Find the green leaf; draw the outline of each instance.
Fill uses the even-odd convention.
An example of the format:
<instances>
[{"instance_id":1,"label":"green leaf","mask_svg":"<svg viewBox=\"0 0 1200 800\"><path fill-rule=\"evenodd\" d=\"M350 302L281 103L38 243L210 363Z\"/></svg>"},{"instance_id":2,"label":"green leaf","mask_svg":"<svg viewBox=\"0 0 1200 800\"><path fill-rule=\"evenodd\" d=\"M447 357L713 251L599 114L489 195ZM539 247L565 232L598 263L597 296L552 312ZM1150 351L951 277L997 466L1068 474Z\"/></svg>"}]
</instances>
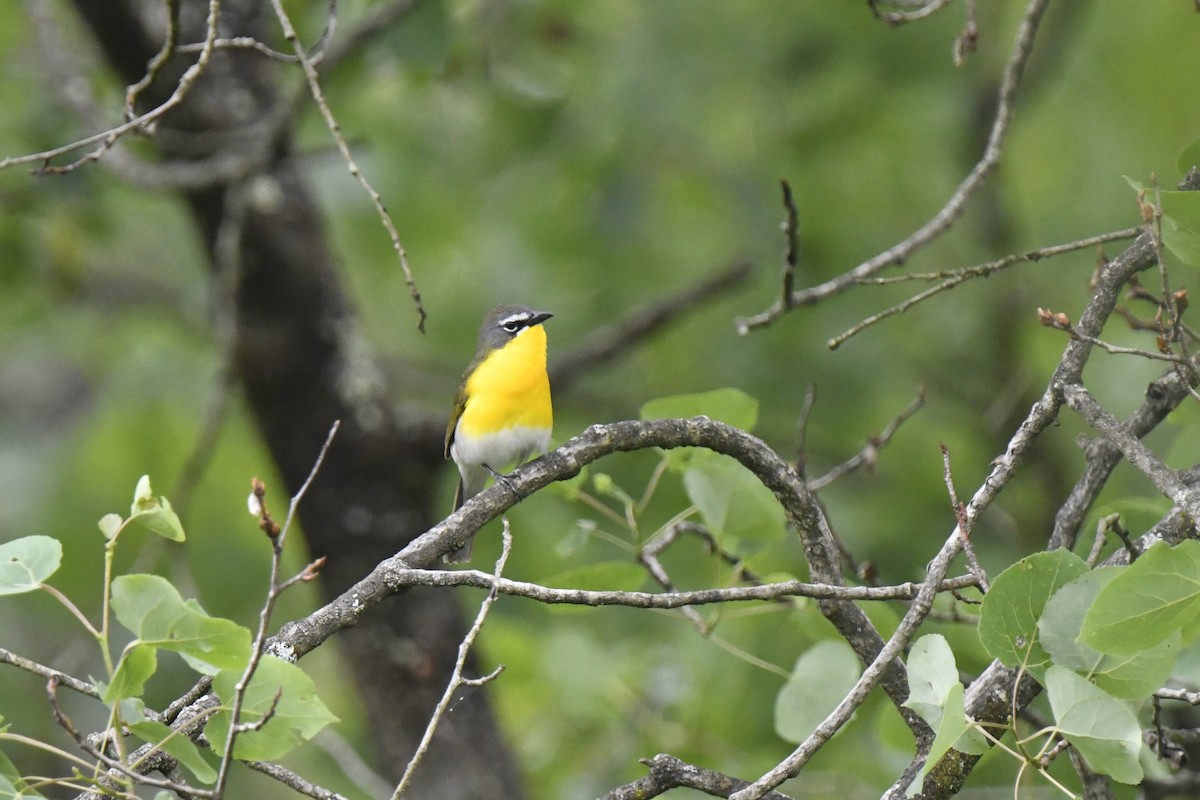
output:
<instances>
[{"instance_id":1,"label":"green leaf","mask_svg":"<svg viewBox=\"0 0 1200 800\"><path fill-rule=\"evenodd\" d=\"M1083 620L1101 591L1124 571L1124 567L1104 567L1085 574L1063 587L1051 598L1039 623L1039 640L1054 663L1087 675L1103 690L1121 699L1136 700L1145 698L1162 686L1171 674L1181 648L1182 637L1177 631L1157 645L1125 655L1104 654L1078 640Z\"/></svg>"},{"instance_id":2,"label":"green leaf","mask_svg":"<svg viewBox=\"0 0 1200 800\"><path fill-rule=\"evenodd\" d=\"M172 541L181 542L185 540L185 535L181 522L166 498L160 498L161 504L158 508L137 514L130 518L129 523L141 525L150 531Z\"/></svg>"},{"instance_id":3,"label":"green leaf","mask_svg":"<svg viewBox=\"0 0 1200 800\"><path fill-rule=\"evenodd\" d=\"M113 611L120 623L140 638L151 639L162 639L169 628L169 618L182 613L183 599L171 584L163 578L153 575L133 574L116 577L112 582L111 603Z\"/></svg>"},{"instance_id":4,"label":"green leaf","mask_svg":"<svg viewBox=\"0 0 1200 800\"><path fill-rule=\"evenodd\" d=\"M1193 191L1160 191L1163 210L1162 227L1162 242L1178 259L1192 266L1200 265L1200 193Z\"/></svg>"},{"instance_id":5,"label":"green leaf","mask_svg":"<svg viewBox=\"0 0 1200 800\"><path fill-rule=\"evenodd\" d=\"M696 452L684 473L684 486L690 500L700 511L705 525L714 533L768 541L783 538L786 530L786 516L777 499L752 473L731 457L709 452Z\"/></svg>"},{"instance_id":6,"label":"green leaf","mask_svg":"<svg viewBox=\"0 0 1200 800\"><path fill-rule=\"evenodd\" d=\"M1175 547L1159 542L1152 546L1101 591L1085 617L1080 635L1082 641L1103 653L1127 654L1152 647L1164 641L1173 633L1189 625L1200 613L1200 541L1188 540Z\"/></svg>"},{"instance_id":7,"label":"green leaf","mask_svg":"<svg viewBox=\"0 0 1200 800\"><path fill-rule=\"evenodd\" d=\"M114 513L110 513L103 516L98 522L98 526L106 540L112 540L120 531L124 521L119 514Z\"/></svg>"},{"instance_id":8,"label":"green leaf","mask_svg":"<svg viewBox=\"0 0 1200 800\"><path fill-rule=\"evenodd\" d=\"M13 540L0 546L0 595L18 594L35 590L60 567L62 556L62 547L59 541L48 536L34 535Z\"/></svg>"},{"instance_id":9,"label":"green leaf","mask_svg":"<svg viewBox=\"0 0 1200 800\"><path fill-rule=\"evenodd\" d=\"M1175 257L1190 265L1200 265L1200 192L1154 189L1126 177L1127 182L1139 192L1145 192L1145 202L1154 204L1156 196L1162 206L1162 241Z\"/></svg>"},{"instance_id":10,"label":"green leaf","mask_svg":"<svg viewBox=\"0 0 1200 800\"><path fill-rule=\"evenodd\" d=\"M935 728L935 737L925 761L916 778L906 790L906 797L911 797L921 790L924 777L946 753L953 749L970 754L981 755L989 750L986 738L981 731L971 725L965 712L964 687L957 682L949 691L944 700L944 712L942 720Z\"/></svg>"},{"instance_id":11,"label":"green leaf","mask_svg":"<svg viewBox=\"0 0 1200 800\"><path fill-rule=\"evenodd\" d=\"M260 729L238 735L234 749L235 758L246 760L277 760L337 719L317 696L312 680L298 666L265 654L246 692L240 723L254 723L270 713L270 718ZM230 721L228 708L234 697L235 686L242 677L242 670L223 670L214 677L213 688L226 708L213 716L206 727L206 735L217 755L223 755L227 744ZM280 700L271 712L277 694Z\"/></svg>"},{"instance_id":12,"label":"green leaf","mask_svg":"<svg viewBox=\"0 0 1200 800\"><path fill-rule=\"evenodd\" d=\"M211 617L194 601L184 601L175 588L162 577L151 575L125 575L113 580L111 606L118 620L144 643L180 653L194 669L209 675L220 669L237 669L247 664L250 652L250 631L229 620Z\"/></svg>"},{"instance_id":13,"label":"green leaf","mask_svg":"<svg viewBox=\"0 0 1200 800\"><path fill-rule=\"evenodd\" d=\"M205 760L196 744L187 737L172 730L169 726L153 720L145 719L139 722L127 723L127 727L142 740L159 748L175 758L193 774L198 781L208 784L215 782L217 775L216 770Z\"/></svg>"},{"instance_id":14,"label":"green leaf","mask_svg":"<svg viewBox=\"0 0 1200 800\"><path fill-rule=\"evenodd\" d=\"M989 654L1012 669L1023 664L1038 673L1051 659L1038 641L1038 622L1049 599L1059 588L1088 571L1083 559L1063 549L1053 551L1034 554L1012 565L998 576L982 602L978 632L982 643Z\"/></svg>"},{"instance_id":15,"label":"green leaf","mask_svg":"<svg viewBox=\"0 0 1200 800\"><path fill-rule=\"evenodd\" d=\"M28 782L20 773L16 766L0 751L0 800L12 800L19 798L26 800L33 798L42 798L43 796L32 789L24 788Z\"/></svg>"},{"instance_id":16,"label":"green leaf","mask_svg":"<svg viewBox=\"0 0 1200 800\"><path fill-rule=\"evenodd\" d=\"M972 752L963 747L955 748L956 741L961 740L973 746L974 736L983 741L982 749L976 755L987 751L986 739L979 731L969 727L965 711L964 688L961 684L956 682L948 691L942 703L939 723L935 726L935 738L920 770L905 792L905 797L912 797L921 791L925 776L950 749L958 749L962 752Z\"/></svg>"},{"instance_id":17,"label":"green leaf","mask_svg":"<svg viewBox=\"0 0 1200 800\"><path fill-rule=\"evenodd\" d=\"M852 689L861 673L861 666L852 649L841 639L820 641L803 653L797 660L789 679L776 696L774 720L776 733L787 742L798 743L804 740L837 706L845 695Z\"/></svg>"},{"instance_id":18,"label":"green leaf","mask_svg":"<svg viewBox=\"0 0 1200 800\"><path fill-rule=\"evenodd\" d=\"M1104 692L1082 677L1067 668L1055 665L1048 668L1045 674L1045 686L1058 729L1085 758L1094 771L1105 774L1122 783L1135 784L1143 779L1143 771L1138 759L1141 743L1141 730L1136 717L1125 703Z\"/></svg>"},{"instance_id":19,"label":"green leaf","mask_svg":"<svg viewBox=\"0 0 1200 800\"><path fill-rule=\"evenodd\" d=\"M153 496L148 474L143 475L137 485L133 502L131 506L131 515L125 524L136 523L158 535L173 541L185 541L185 536L181 522L166 498Z\"/></svg>"},{"instance_id":20,"label":"green leaf","mask_svg":"<svg viewBox=\"0 0 1200 800\"><path fill-rule=\"evenodd\" d=\"M936 756L932 752L925 763L930 767L951 747L967 754L981 755L989 749L987 739L965 714L964 690L960 680L953 652L944 637L938 634L930 634L922 637L915 642L910 652L907 666L910 694L904 705L911 708L930 724L936 733L934 745Z\"/></svg>"},{"instance_id":21,"label":"green leaf","mask_svg":"<svg viewBox=\"0 0 1200 800\"><path fill-rule=\"evenodd\" d=\"M640 410L641 420L677 418L688 418L702 415L728 424L746 431L752 431L757 422L758 410L758 401L740 390L733 388L722 388L707 392L672 396L649 401Z\"/></svg>"},{"instance_id":22,"label":"green leaf","mask_svg":"<svg viewBox=\"0 0 1200 800\"><path fill-rule=\"evenodd\" d=\"M137 485L133 502L131 506L131 515L125 524L136 523L156 534L173 541L185 541L185 536L181 522L166 498L153 496L148 474L143 475Z\"/></svg>"},{"instance_id":23,"label":"green leaf","mask_svg":"<svg viewBox=\"0 0 1200 800\"><path fill-rule=\"evenodd\" d=\"M236 668L247 663L251 649L251 631L228 619L208 616L194 601L187 601L191 614L180 618L171 631L169 641L156 643L163 648L178 652L193 669L204 674L213 674L217 669Z\"/></svg>"},{"instance_id":24,"label":"green leaf","mask_svg":"<svg viewBox=\"0 0 1200 800\"><path fill-rule=\"evenodd\" d=\"M939 634L930 634L921 637L912 645L907 664L907 671L910 689L909 697L903 705L913 710L935 730L942 721L945 700L953 686L960 683L954 655L944 637Z\"/></svg>"},{"instance_id":25,"label":"green leaf","mask_svg":"<svg viewBox=\"0 0 1200 800\"><path fill-rule=\"evenodd\" d=\"M112 680L104 689L102 698L107 704L118 700L140 696L144 689L145 684L157 669L157 651L155 647L139 643L135 643L126 648L118 664Z\"/></svg>"}]
</instances>

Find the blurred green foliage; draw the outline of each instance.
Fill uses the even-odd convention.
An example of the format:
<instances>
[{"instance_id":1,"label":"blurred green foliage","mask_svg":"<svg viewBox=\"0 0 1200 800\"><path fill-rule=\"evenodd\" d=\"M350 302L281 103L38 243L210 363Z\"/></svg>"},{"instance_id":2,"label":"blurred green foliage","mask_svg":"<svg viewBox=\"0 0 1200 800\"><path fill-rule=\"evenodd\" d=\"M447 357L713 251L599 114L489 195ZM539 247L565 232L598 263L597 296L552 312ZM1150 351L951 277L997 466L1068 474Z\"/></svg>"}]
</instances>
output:
<instances>
[{"instance_id":1,"label":"blurred green foliage","mask_svg":"<svg viewBox=\"0 0 1200 800\"><path fill-rule=\"evenodd\" d=\"M825 340L926 284L862 288L740 338L731 319L763 309L776 295L783 244L778 179L790 179L800 213L800 286L833 277L907 236L936 212L979 154L1019 7L979 5L979 50L955 69L950 47L963 22L958 5L921 23L890 29L857 3L528 0L431 1L325 80L329 101L364 168L394 215L430 314L427 336L418 335L398 264L374 211L337 156L316 113L300 120L299 153L325 206L341 270L368 338L408 413L442 418L485 309L502 300L526 301L557 312L549 327L552 360L596 330L743 257L756 264L753 281L555 395L558 441L594 422L632 417L648 399L733 385L760 401L757 435L791 458L805 389L818 387L804 454L812 476L846 459L926 386L929 404L880 455L876 468L836 482L821 495L843 543L889 582L915 578L953 525L937 443L949 445L959 494L969 496L1051 373L1065 338L1037 324L1037 306L1078 313L1096 257L1090 251L1017 268L931 301L828 352ZM204 258L177 199L130 188L99 164L63 177L32 178L21 167L0 172L0 540L44 532L65 540L64 580L77 598L101 597L96 519L121 504L137 476L149 472L169 499L218 386ZM716 629L707 639L679 615L604 609L567 613L507 598L496 606L480 641L485 661L509 665L491 688L536 798L589 798L643 773L636 759L659 751L752 778L791 751L771 724L775 697L800 653L833 633L812 607L710 609ZM906 266L929 272L1137 224L1137 206L1123 176L1174 186L1177 153L1196 138L1195 16L1183 4L1055 3L1038 38L1000 169L950 233ZM252 474L281 489L237 396L201 483L178 510L191 536L181 548L148 541L131 562L165 576L214 614L250 621L264 595L268 547L243 508ZM1055 510L1082 461L1073 440L1082 429L1069 415L1038 442L1024 471L980 522L974 539L985 567L996 572L1044 544ZM584 505L546 492L511 514L517 544L508 574L536 581L594 561L628 558L633 535ZM59 99L28 19L11 13L0 30L0 157L36 151L85 133ZM812 763L798 791L808 797L866 796L891 783L910 747L891 705L876 696ZM96 668L59 608L33 596L5 608L4 647L84 676ZM1090 375L1103 403L1131 410L1158 367L1099 355ZM362 742L357 698L338 678L335 642L304 661L348 738ZM31 678L8 673L0 684L0 708L15 728L60 740ZM680 587L712 586L730 576L698 543L684 540L664 560ZM653 455L614 456L596 467L637 498L656 467ZM989 661L969 627L930 623L949 640L962 670L976 671ZM683 485L667 475L643 515L650 532L687 504ZM758 572L804 574L800 547L791 541L752 553ZM304 774L344 792L356 791L319 750L303 758ZM1151 495L1145 483L1123 470L1105 496L1113 502ZM277 620L306 614L318 594L304 586L286 593ZM291 2L310 40L323 25L324 0ZM162 664L158 700L169 701L188 679ZM1011 774L988 758L972 782L1004 784ZM1177 426L1151 436L1153 447L1197 435ZM497 552L494 531L479 536L477 564ZM342 29L372 4L341 2ZM270 783L249 775L245 790L266 798ZM886 635L895 610L868 608ZM117 89L94 69L92 83L108 97ZM1130 345L1135 335L1112 328L1105 336ZM293 538L290 570L307 561Z\"/></svg>"}]
</instances>

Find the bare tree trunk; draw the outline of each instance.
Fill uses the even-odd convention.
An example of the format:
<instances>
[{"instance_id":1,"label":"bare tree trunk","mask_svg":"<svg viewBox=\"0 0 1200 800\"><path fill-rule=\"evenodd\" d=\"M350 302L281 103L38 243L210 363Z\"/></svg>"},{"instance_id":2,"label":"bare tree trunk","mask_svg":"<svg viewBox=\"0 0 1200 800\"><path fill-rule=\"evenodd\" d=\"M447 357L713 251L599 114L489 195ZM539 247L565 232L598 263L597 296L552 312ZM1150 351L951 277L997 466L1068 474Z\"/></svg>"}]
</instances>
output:
<instances>
[{"instance_id":1,"label":"bare tree trunk","mask_svg":"<svg viewBox=\"0 0 1200 800\"><path fill-rule=\"evenodd\" d=\"M324 233L321 215L298 164L290 156L289 123L272 124L275 113L288 113L275 81L278 63L253 53L219 51L182 104L163 119L154 141L165 164L207 165L250 164L212 184L180 189L200 232L212 266L216 296L229 286L233 365L253 415L290 492L300 487L334 419L343 423L320 474L299 509L312 554L329 558L321 581L327 597L333 597L427 527L432 475L442 461L438 433L394 418L373 367L361 355L354 313L341 285ZM420 590L400 595L387 609L337 640L364 699L378 763L395 779L404 768L442 691L465 626L454 598L447 592ZM447 716L408 796L414 798L520 798L523 794L512 757L499 734L484 690L476 690ZM115 72L126 84L139 80L162 43L163 31L150 27L139 0L73 0ZM220 35L270 39L263 27L265 6L255 0L227 0L222 5ZM207 2L181 2L182 42L201 41ZM144 96L155 104L167 98L190 62L176 58Z\"/></svg>"}]
</instances>

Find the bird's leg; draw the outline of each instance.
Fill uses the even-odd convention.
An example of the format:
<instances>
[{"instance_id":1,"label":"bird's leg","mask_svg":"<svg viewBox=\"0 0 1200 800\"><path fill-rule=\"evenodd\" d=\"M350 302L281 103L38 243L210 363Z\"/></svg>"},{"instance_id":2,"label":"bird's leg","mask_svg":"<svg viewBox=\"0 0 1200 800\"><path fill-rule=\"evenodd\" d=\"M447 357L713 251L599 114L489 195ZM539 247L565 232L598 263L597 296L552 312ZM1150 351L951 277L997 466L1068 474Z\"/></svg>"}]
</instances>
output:
<instances>
[{"instance_id":1,"label":"bird's leg","mask_svg":"<svg viewBox=\"0 0 1200 800\"><path fill-rule=\"evenodd\" d=\"M524 499L522 495L516 489L507 476L496 471L486 463L482 465L490 474L497 484L501 484L518 498L518 500Z\"/></svg>"}]
</instances>

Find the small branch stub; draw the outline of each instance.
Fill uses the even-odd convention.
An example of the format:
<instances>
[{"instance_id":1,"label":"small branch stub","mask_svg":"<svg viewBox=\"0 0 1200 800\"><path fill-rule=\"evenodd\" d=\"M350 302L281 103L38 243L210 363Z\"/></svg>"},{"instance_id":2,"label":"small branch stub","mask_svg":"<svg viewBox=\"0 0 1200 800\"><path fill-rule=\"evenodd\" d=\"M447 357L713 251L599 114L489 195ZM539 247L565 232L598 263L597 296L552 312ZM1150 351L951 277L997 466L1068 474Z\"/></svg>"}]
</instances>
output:
<instances>
[{"instance_id":1,"label":"small branch stub","mask_svg":"<svg viewBox=\"0 0 1200 800\"><path fill-rule=\"evenodd\" d=\"M1069 316L1063 312L1054 312L1048 309L1038 307L1038 314L1039 320L1043 326L1051 327L1069 332L1073 332L1072 324Z\"/></svg>"},{"instance_id":2,"label":"small branch stub","mask_svg":"<svg viewBox=\"0 0 1200 800\"><path fill-rule=\"evenodd\" d=\"M260 479L254 476L251 480L252 491L248 498L248 507L250 514L258 519L259 528L272 540L277 540L281 532L281 528L272 518L265 502L266 484Z\"/></svg>"}]
</instances>

